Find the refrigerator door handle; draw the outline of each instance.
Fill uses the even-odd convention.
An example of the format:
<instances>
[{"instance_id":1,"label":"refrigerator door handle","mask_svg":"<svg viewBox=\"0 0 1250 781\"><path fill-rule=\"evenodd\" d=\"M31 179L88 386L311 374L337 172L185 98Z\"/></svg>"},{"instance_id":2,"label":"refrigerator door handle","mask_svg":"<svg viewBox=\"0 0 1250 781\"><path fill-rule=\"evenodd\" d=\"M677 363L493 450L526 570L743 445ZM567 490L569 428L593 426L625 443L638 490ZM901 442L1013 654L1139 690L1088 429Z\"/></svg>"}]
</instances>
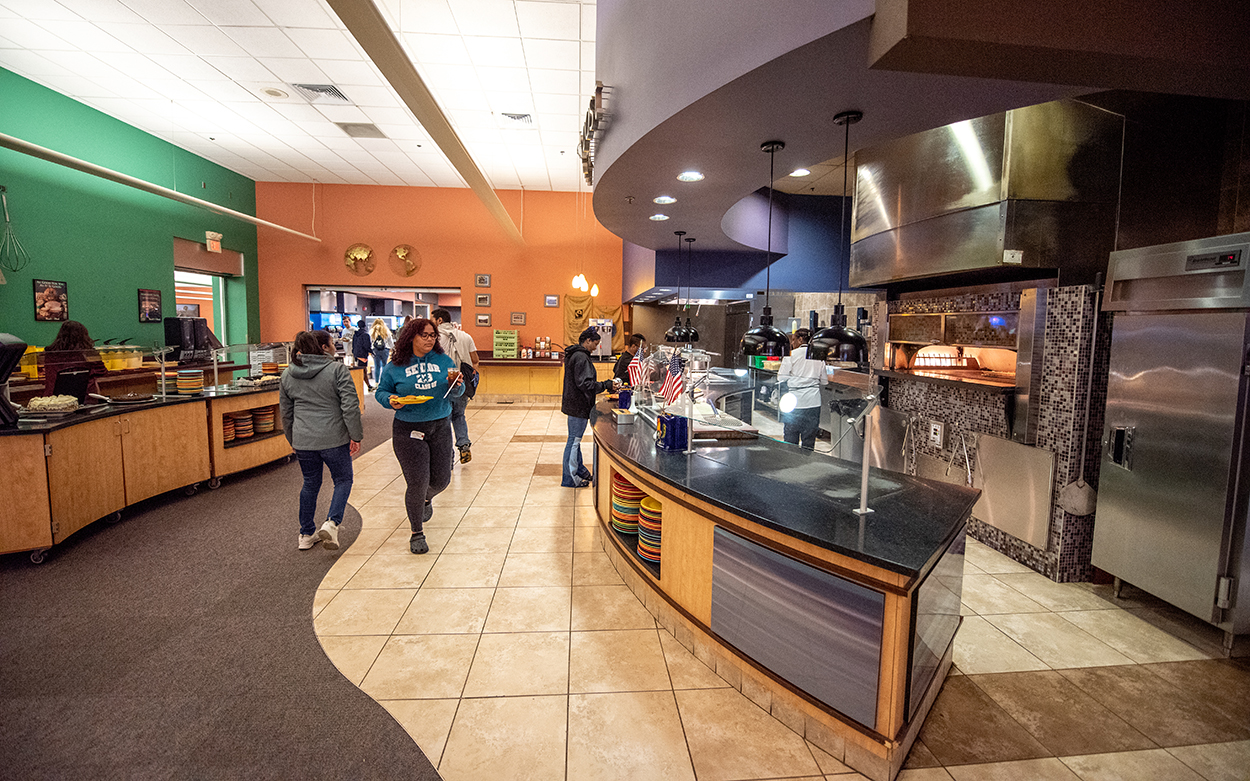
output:
<instances>
[{"instance_id":1,"label":"refrigerator door handle","mask_svg":"<svg viewBox=\"0 0 1250 781\"><path fill-rule=\"evenodd\" d=\"M1127 470L1132 471L1132 450L1135 427L1131 426L1112 426L1107 446L1108 456L1112 464Z\"/></svg>"}]
</instances>

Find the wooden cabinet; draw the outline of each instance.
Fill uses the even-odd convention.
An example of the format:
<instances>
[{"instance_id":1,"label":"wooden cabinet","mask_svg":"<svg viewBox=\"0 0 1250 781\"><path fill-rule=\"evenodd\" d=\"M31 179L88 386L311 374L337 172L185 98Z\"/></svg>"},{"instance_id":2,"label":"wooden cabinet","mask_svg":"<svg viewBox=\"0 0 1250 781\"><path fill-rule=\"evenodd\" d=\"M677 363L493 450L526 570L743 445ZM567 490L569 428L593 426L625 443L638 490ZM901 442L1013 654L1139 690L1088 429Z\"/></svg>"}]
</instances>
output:
<instances>
[{"instance_id":1,"label":"wooden cabinet","mask_svg":"<svg viewBox=\"0 0 1250 781\"><path fill-rule=\"evenodd\" d=\"M6 493L5 500L0 503L0 553L47 548L52 545L51 516L48 491L48 479L44 451L44 437L40 434L0 437L0 462L5 463L5 476L7 484L18 488Z\"/></svg>"},{"instance_id":2,"label":"wooden cabinet","mask_svg":"<svg viewBox=\"0 0 1250 781\"><path fill-rule=\"evenodd\" d=\"M125 480L125 501L128 506L161 493L208 480L211 476L206 403L197 402L150 409L120 416Z\"/></svg>"},{"instance_id":3,"label":"wooden cabinet","mask_svg":"<svg viewBox=\"0 0 1250 781\"><path fill-rule=\"evenodd\" d=\"M47 433L45 437L49 449L46 461L52 523L52 542L60 543L76 531L105 516L121 510L126 505L122 450L122 422L120 417L111 417L77 424Z\"/></svg>"},{"instance_id":4,"label":"wooden cabinet","mask_svg":"<svg viewBox=\"0 0 1250 781\"><path fill-rule=\"evenodd\" d=\"M211 398L208 403L208 419L212 475L214 479L276 460L291 455L293 451L282 432L280 414L276 415L274 433L259 434L247 439L224 442L223 418L227 413L239 412L267 406L278 407L278 390L245 395Z\"/></svg>"},{"instance_id":5,"label":"wooden cabinet","mask_svg":"<svg viewBox=\"0 0 1250 781\"><path fill-rule=\"evenodd\" d=\"M360 410L363 412L365 407L365 401L367 393L365 389L365 381L367 373L367 368L360 368L356 369L349 369L351 375L355 386L358 398Z\"/></svg>"}]
</instances>

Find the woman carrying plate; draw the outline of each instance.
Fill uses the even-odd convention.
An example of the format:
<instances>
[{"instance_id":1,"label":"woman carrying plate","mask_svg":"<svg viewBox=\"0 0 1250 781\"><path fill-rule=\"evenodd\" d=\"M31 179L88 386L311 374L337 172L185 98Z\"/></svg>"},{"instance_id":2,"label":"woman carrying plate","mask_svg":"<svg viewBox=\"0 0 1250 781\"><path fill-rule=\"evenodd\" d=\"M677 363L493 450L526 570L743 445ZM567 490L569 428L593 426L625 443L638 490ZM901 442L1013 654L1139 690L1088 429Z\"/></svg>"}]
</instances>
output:
<instances>
[{"instance_id":1,"label":"woman carrying plate","mask_svg":"<svg viewBox=\"0 0 1250 781\"><path fill-rule=\"evenodd\" d=\"M405 503L411 528L410 549L413 554L425 554L429 549L422 527L432 516L432 498L446 489L451 480L452 436L448 420L452 411L449 397L459 397L463 392L458 367L453 359L445 354L439 344L437 327L430 319L412 317L399 332L375 393L378 403L396 410L393 426L392 445L407 485Z\"/></svg>"}]
</instances>

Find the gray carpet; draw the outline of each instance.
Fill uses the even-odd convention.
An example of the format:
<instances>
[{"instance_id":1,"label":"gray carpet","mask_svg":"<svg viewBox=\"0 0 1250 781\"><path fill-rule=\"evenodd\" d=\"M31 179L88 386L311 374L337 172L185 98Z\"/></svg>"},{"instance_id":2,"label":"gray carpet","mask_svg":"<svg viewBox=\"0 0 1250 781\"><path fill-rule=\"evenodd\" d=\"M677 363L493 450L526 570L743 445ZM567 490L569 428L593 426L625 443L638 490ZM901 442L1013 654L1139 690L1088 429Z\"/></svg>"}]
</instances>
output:
<instances>
[{"instance_id":1,"label":"gray carpet","mask_svg":"<svg viewBox=\"0 0 1250 781\"><path fill-rule=\"evenodd\" d=\"M299 468L295 463L268 466L227 478L220 489L185 498L180 492L159 497L126 510L120 524L94 523L51 550L44 565L32 565L25 553L0 557L0 779L104 778L377 778L438 779L436 771L391 715L340 675L323 653L313 632L311 610L317 584L360 531L360 515L349 507L338 552L296 550ZM365 449L389 436L390 414L367 407ZM330 494L327 474L321 514Z\"/></svg>"}]
</instances>

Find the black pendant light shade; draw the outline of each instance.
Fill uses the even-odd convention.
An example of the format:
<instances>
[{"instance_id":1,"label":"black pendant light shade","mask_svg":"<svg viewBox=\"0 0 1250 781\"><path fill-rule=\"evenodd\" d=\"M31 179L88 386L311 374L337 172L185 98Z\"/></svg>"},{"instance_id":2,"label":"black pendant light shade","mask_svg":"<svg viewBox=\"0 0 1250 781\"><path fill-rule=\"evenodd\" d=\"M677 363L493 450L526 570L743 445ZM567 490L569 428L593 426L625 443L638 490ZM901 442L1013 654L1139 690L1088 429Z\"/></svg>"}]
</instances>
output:
<instances>
[{"instance_id":1,"label":"black pendant light shade","mask_svg":"<svg viewBox=\"0 0 1250 781\"><path fill-rule=\"evenodd\" d=\"M699 331L691 325L691 318L687 317L685 326L686 334L686 341L692 343L697 343L699 340Z\"/></svg>"},{"instance_id":2,"label":"black pendant light shade","mask_svg":"<svg viewBox=\"0 0 1250 781\"><path fill-rule=\"evenodd\" d=\"M761 315L759 324L749 329L741 338L741 352L745 357L762 356L773 358L788 356L790 352L790 339L785 333L773 326L771 308L768 304L768 295L770 291L770 282L766 281L766 302ZM773 192L775 153L786 146L783 141L768 141L761 144L761 150L769 155L770 160L767 247L766 280L768 280L772 261L771 249L772 197Z\"/></svg>"}]
</instances>

